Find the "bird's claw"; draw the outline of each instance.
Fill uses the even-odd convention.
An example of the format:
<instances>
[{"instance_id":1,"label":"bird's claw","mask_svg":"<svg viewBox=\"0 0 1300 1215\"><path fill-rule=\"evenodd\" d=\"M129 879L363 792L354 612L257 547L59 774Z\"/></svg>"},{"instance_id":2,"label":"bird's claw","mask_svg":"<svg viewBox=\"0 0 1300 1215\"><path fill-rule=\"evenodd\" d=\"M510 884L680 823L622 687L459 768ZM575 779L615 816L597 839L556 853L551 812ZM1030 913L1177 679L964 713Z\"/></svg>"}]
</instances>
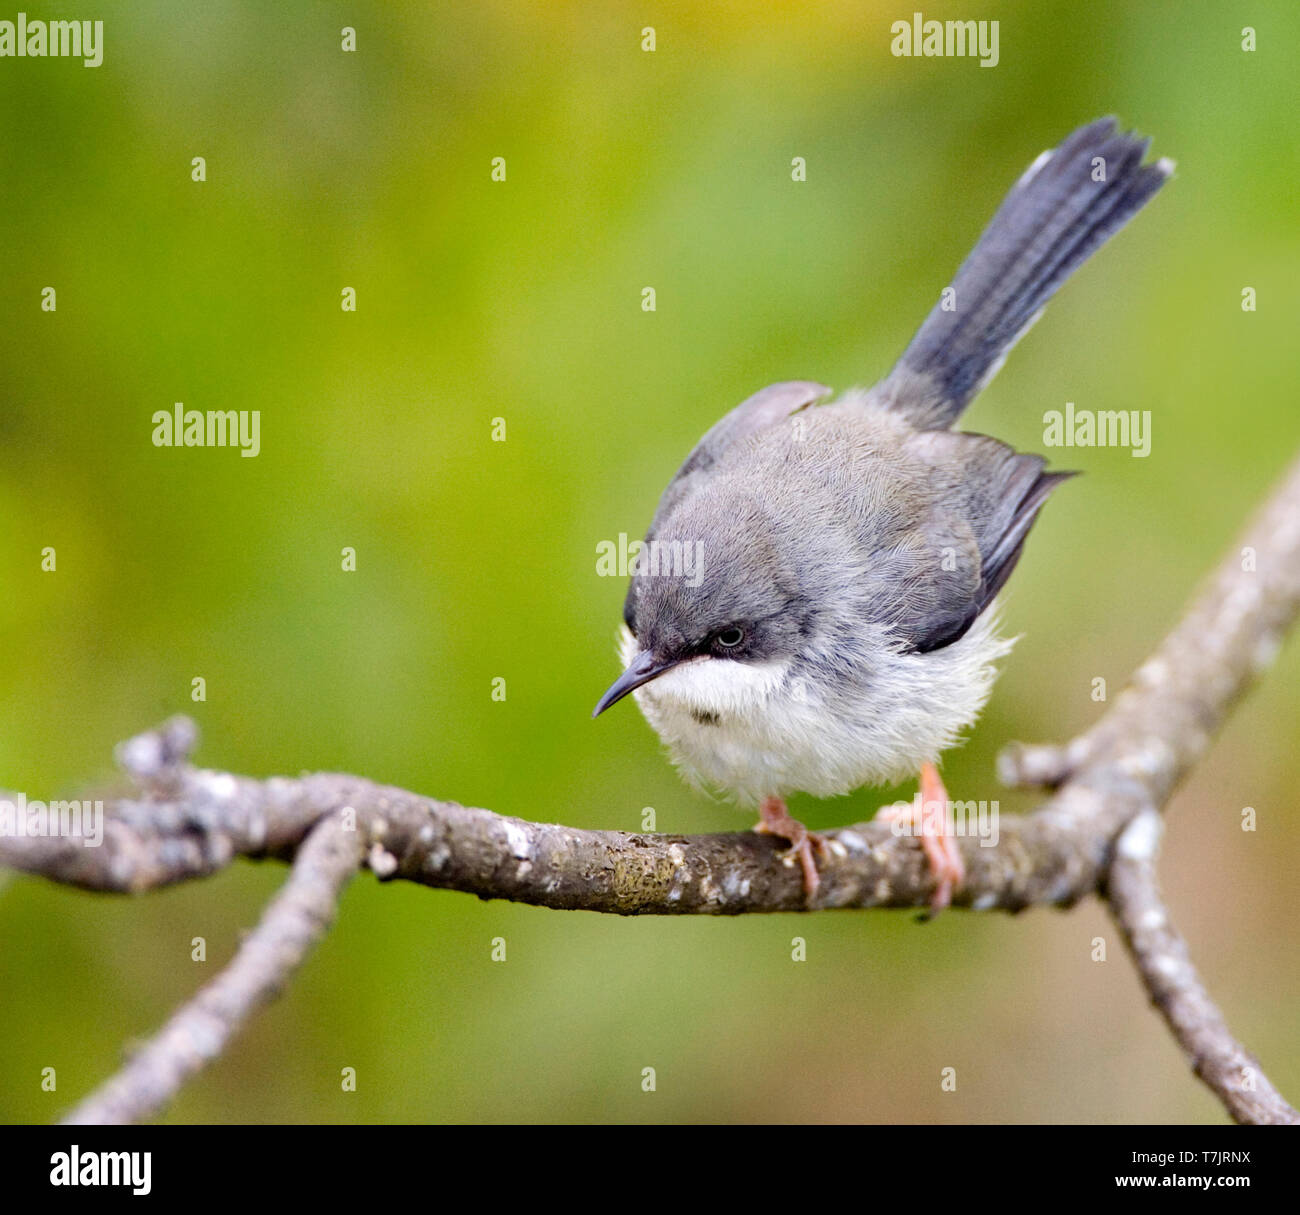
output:
<instances>
[{"instance_id":1,"label":"bird's claw","mask_svg":"<svg viewBox=\"0 0 1300 1215\"><path fill-rule=\"evenodd\" d=\"M935 888L930 900L929 914L925 918L931 918L951 904L953 892L965 881L964 863L954 835L947 829L947 792L934 766L927 764L922 767L920 797L919 802L900 802L881 808L875 817L877 821L888 823L909 821L914 835L919 837L930 870L935 880Z\"/></svg>"},{"instance_id":2,"label":"bird's claw","mask_svg":"<svg viewBox=\"0 0 1300 1215\"><path fill-rule=\"evenodd\" d=\"M761 821L753 828L758 833L774 835L789 842L789 847L786 856L786 863L799 862L802 871L806 902L812 904L820 885L820 875L817 868L815 853L824 859L830 852L824 837L808 830L802 823L790 816L783 800L778 798L767 798L760 806Z\"/></svg>"}]
</instances>

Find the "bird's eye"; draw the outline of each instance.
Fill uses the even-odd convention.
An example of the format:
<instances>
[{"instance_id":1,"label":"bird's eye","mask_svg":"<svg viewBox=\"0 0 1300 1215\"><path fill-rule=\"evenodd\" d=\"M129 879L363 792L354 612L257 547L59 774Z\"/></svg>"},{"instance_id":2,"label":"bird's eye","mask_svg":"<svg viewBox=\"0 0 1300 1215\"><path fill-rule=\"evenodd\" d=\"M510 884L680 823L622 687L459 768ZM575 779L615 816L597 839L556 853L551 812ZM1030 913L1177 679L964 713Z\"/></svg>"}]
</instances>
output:
<instances>
[{"instance_id":1,"label":"bird's eye","mask_svg":"<svg viewBox=\"0 0 1300 1215\"><path fill-rule=\"evenodd\" d=\"M740 645L746 636L743 629L737 626L733 626L718 633L715 638L719 645L725 648L734 648Z\"/></svg>"}]
</instances>

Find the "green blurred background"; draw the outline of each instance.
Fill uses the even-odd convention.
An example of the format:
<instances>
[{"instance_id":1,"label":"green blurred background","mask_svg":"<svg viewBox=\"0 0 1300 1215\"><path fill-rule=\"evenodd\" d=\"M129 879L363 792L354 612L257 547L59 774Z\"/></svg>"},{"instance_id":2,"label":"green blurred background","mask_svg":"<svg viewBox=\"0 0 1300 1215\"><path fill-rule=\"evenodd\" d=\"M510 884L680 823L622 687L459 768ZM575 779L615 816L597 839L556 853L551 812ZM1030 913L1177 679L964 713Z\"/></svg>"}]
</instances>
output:
<instances>
[{"instance_id":1,"label":"green blurred background","mask_svg":"<svg viewBox=\"0 0 1300 1215\"><path fill-rule=\"evenodd\" d=\"M1092 679L1120 689L1298 447L1297 11L1293 3L1012 4L506 3L403 5L355 1L276 7L268 3L24 5L30 16L104 19L105 63L0 59L1 571L0 783L37 797L70 796L111 779L113 744L180 710L201 723L200 763L256 776L339 769L527 818L636 831L648 805L665 831L741 830L749 819L682 786L631 704L593 723L589 709L611 678L624 583L595 575L597 542L643 531L661 488L700 433L738 400L775 379L867 384L886 371L1018 173L1076 124L1113 111L1179 162L1178 175L1147 211L1068 286L964 423L1041 451L1043 411L1064 406L1153 411L1152 456L1105 449L1048 453L1085 473L1049 504L1005 601L1009 627L1024 634L975 737L944 766L953 796L1033 805L995 786L995 752L1010 739L1063 739L1096 718ZM362 878L348 890L335 928L285 994L168 1111L169 1121L605 1120L1222 1121L1150 1010L1110 923L1095 904L1019 917L951 913L924 927L907 913L635 920L553 912ZM128 900L0 876L0 1119L49 1121L98 1083L222 963L286 875L281 865L242 863L209 881ZM1294 879L1300 655L1291 643L1172 804L1163 876L1177 920L1229 1022L1293 1099L1300 1090ZM929 17L999 18L1001 63L891 57L889 25L918 7ZM262 454L154 448L151 415L179 401L194 409L260 409ZM866 790L839 802L796 801L794 811L821 828L869 817L894 791ZM191 937L208 939L208 963L190 962ZM357 1068L358 1092L340 1092L340 1068ZM357 28L357 52L340 52L341 27Z\"/></svg>"}]
</instances>

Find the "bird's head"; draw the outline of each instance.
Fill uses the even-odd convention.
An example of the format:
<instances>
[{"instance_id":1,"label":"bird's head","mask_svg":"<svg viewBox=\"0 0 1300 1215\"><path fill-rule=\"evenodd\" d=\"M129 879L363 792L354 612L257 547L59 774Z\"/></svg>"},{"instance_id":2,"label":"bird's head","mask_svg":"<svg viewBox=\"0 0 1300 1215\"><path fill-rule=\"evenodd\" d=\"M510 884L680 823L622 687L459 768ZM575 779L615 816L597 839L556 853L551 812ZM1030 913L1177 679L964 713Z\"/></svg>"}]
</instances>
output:
<instances>
[{"instance_id":1,"label":"bird's head","mask_svg":"<svg viewBox=\"0 0 1300 1215\"><path fill-rule=\"evenodd\" d=\"M593 717L641 686L672 671L690 669L695 685L710 688L710 698L724 702L743 693L761 672L764 680L794 657L815 613L800 583L788 536L759 505L734 494L708 493L684 502L661 529L653 530L635 560L623 618L634 643L626 669L598 701Z\"/></svg>"}]
</instances>

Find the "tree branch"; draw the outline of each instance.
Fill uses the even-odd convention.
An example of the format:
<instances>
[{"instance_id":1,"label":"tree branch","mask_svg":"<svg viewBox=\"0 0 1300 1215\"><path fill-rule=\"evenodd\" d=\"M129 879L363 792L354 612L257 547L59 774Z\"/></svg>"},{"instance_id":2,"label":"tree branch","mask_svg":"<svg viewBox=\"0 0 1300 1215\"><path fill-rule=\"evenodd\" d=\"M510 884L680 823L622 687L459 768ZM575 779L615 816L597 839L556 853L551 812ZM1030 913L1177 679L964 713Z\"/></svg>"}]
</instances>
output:
<instances>
[{"instance_id":1,"label":"tree branch","mask_svg":"<svg viewBox=\"0 0 1300 1215\"><path fill-rule=\"evenodd\" d=\"M1234 1039L1191 964L1186 944L1173 926L1159 893L1155 864L1162 828L1161 819L1152 809L1135 818L1120 836L1105 893L1112 913L1123 934L1151 1000L1165 1020L1197 1076L1217 1094L1236 1122L1250 1124L1298 1124L1300 1116L1271 1084L1258 1061Z\"/></svg>"},{"instance_id":2,"label":"tree branch","mask_svg":"<svg viewBox=\"0 0 1300 1215\"><path fill-rule=\"evenodd\" d=\"M831 832L816 902L805 905L801 876L774 838L750 833L688 837L580 830L505 817L335 773L260 781L189 766L196 730L186 719L176 719L119 747L118 757L139 793L112 801L100 848L66 837L0 836L0 863L86 889L133 893L215 873L239 856L296 860L290 883L228 969L168 1023L157 1039L73 1117L139 1117L155 1111L293 970L325 926L346 874L329 864L367 865L377 876L550 907L627 914L731 914L837 908L928 907L934 884L917 843L881 823L865 823ZM1272 656L1300 607L1300 468L1298 461L1182 619L1095 726L1064 746L1013 746L998 764L1007 783L1053 787L1055 793L1032 815L999 817L997 847L959 838L968 878L953 900L957 907L1016 910L1035 904L1068 905L1093 892L1108 896L1150 992L1202 1076L1239 1120L1296 1120L1296 1114L1257 1072L1257 1091L1244 1098L1242 1066L1256 1066L1226 1031L1161 909L1163 929L1153 932L1142 917L1159 906L1149 862L1116 856L1115 842L1132 822L1146 822L1205 749L1235 700ZM243 957L255 937L255 961Z\"/></svg>"},{"instance_id":3,"label":"tree branch","mask_svg":"<svg viewBox=\"0 0 1300 1215\"><path fill-rule=\"evenodd\" d=\"M232 962L174 1015L156 1036L136 1052L118 1073L70 1113L64 1121L74 1124L124 1124L155 1115L169 1103L185 1080L221 1054L229 1040L256 1010L275 996L331 924L340 893L358 869L360 858L356 833L344 830L337 814L320 819L308 833L296 857L287 882L268 907L259 925L243 939Z\"/></svg>"}]
</instances>

